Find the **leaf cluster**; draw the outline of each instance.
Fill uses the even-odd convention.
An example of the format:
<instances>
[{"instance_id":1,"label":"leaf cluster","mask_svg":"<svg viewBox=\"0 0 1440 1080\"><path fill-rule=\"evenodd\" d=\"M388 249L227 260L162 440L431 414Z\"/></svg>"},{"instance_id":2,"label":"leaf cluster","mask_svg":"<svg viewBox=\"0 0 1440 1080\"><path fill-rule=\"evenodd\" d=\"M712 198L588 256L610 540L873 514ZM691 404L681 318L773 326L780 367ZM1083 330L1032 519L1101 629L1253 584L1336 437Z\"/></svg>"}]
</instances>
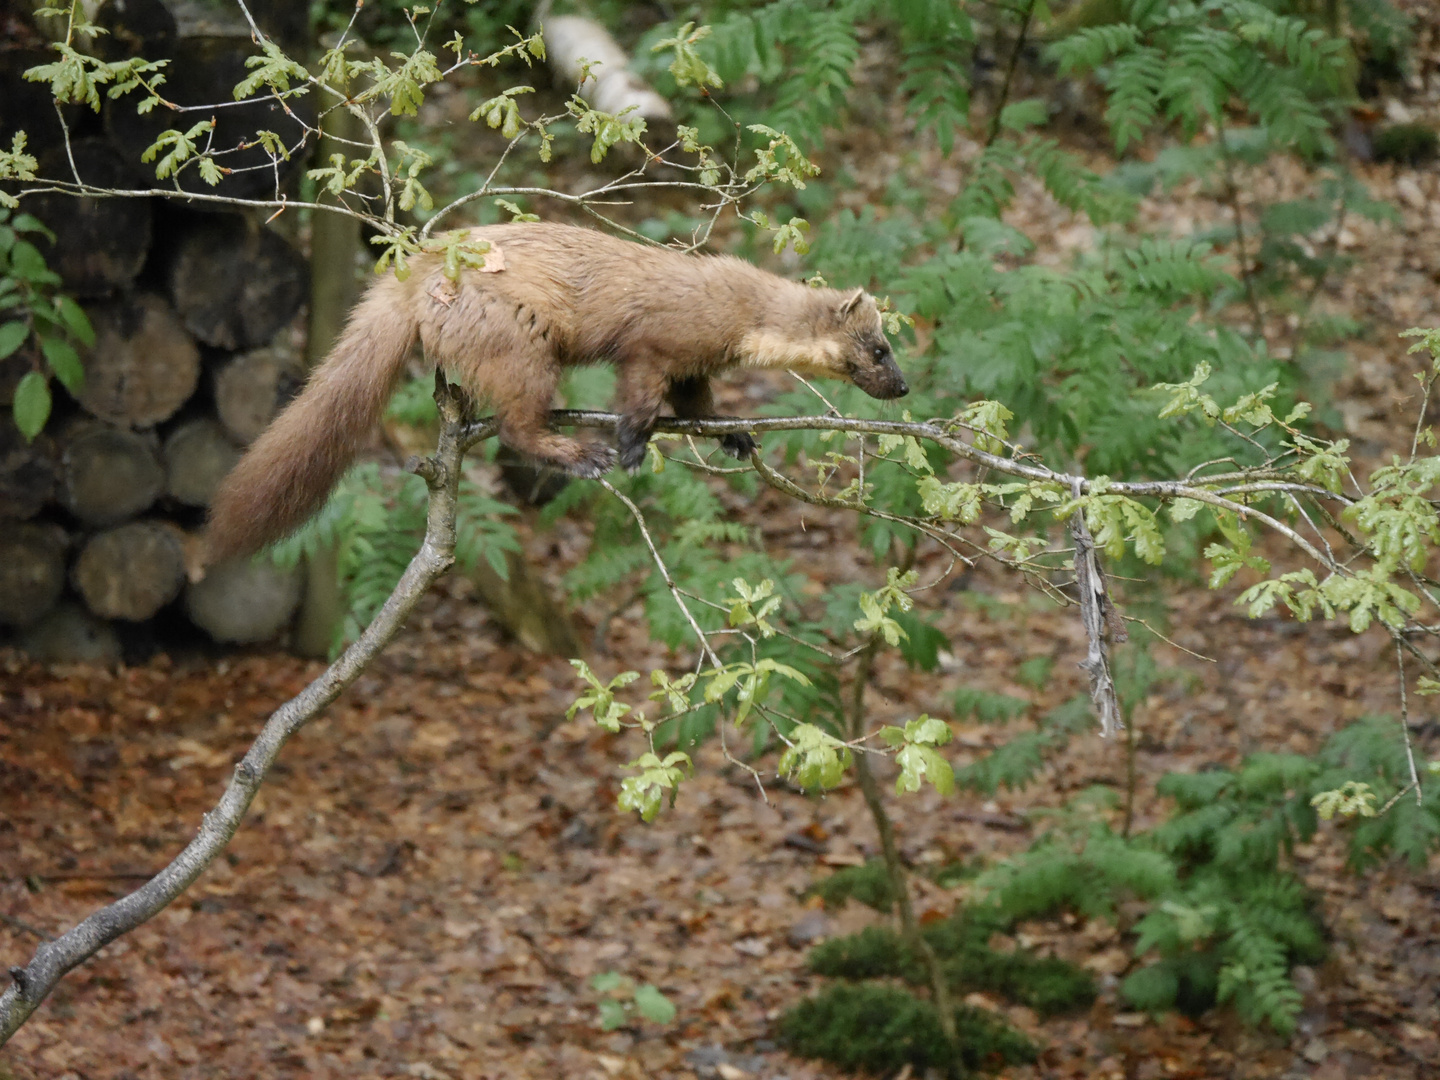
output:
<instances>
[{"instance_id":1,"label":"leaf cluster","mask_svg":"<svg viewBox=\"0 0 1440 1080\"><path fill-rule=\"evenodd\" d=\"M1100 70L1109 96L1106 118L1119 151L1138 141L1162 116L1190 137L1209 124L1225 124L1228 103L1238 101L1279 143L1307 154L1330 149L1328 114L1340 101L1349 64L1347 43L1295 15L1285 15L1256 0L1189 0L1161 5L1150 0L1124 0L1124 21L1082 29L1051 45L1049 52L1064 73Z\"/></svg>"},{"instance_id":2,"label":"leaf cluster","mask_svg":"<svg viewBox=\"0 0 1440 1080\"><path fill-rule=\"evenodd\" d=\"M598 1006L598 1028L607 1032L616 1030L626 1025L635 1015L657 1024L666 1025L672 1023L678 1013L676 1007L662 991L652 984L637 984L631 979L615 971L596 973L590 980L590 988L601 996Z\"/></svg>"},{"instance_id":3,"label":"leaf cluster","mask_svg":"<svg viewBox=\"0 0 1440 1080\"><path fill-rule=\"evenodd\" d=\"M785 1047L799 1056L826 1059L846 1069L888 1076L907 1066L922 1076L927 1070L958 1078L974 1071L992 1071L1007 1065L1034 1061L1038 1051L1032 1042L993 1013L969 1006L956 1007L954 1021L959 1037L962 1060L955 1062L933 1005L902 988L873 982L853 983L836 982L788 1011L780 1021L780 1038Z\"/></svg>"},{"instance_id":4,"label":"leaf cluster","mask_svg":"<svg viewBox=\"0 0 1440 1080\"><path fill-rule=\"evenodd\" d=\"M27 441L34 440L49 419L53 402L48 379L53 375L71 393L79 393L85 374L77 347L93 345L96 336L87 316L73 299L59 291L62 279L48 267L37 243L54 240L54 236L38 219L28 214L11 215L10 208L0 205L0 360L6 360L31 342L31 367L18 379L12 398L12 415L17 429ZM23 140L17 137L17 150L23 149Z\"/></svg>"},{"instance_id":5,"label":"leaf cluster","mask_svg":"<svg viewBox=\"0 0 1440 1080\"><path fill-rule=\"evenodd\" d=\"M928 924L921 931L951 988L960 994L975 992L993 993L1034 1009L1045 1017L1087 1008L1097 994L1094 979L1088 972L1060 958L1036 956L1024 947L1002 952L990 946L993 936L1010 932L1014 921L997 908L985 905L960 906L948 919ZM926 986L930 976L916 951L894 928L872 925L855 934L831 939L813 948L806 959L811 970L818 975L849 980L899 978L913 986Z\"/></svg>"}]
</instances>

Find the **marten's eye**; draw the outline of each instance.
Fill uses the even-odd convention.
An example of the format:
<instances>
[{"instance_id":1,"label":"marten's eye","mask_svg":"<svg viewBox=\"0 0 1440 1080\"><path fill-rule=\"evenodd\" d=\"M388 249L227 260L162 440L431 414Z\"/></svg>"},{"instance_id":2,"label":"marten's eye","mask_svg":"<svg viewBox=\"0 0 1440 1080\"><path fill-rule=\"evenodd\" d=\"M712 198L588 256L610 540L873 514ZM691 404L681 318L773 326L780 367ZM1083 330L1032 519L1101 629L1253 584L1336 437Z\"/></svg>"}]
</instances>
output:
<instances>
[{"instance_id":1,"label":"marten's eye","mask_svg":"<svg viewBox=\"0 0 1440 1080\"><path fill-rule=\"evenodd\" d=\"M873 357L877 362L884 360L888 352L887 346L877 344L871 348Z\"/></svg>"}]
</instances>

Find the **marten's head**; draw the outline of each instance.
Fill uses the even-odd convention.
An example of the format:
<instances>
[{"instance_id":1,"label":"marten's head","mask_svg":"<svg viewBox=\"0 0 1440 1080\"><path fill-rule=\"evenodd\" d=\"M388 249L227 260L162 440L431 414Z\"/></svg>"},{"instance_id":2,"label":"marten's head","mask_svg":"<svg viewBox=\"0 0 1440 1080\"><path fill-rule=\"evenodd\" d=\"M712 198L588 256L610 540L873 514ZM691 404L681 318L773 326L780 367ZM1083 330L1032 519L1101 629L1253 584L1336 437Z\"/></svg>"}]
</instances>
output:
<instances>
[{"instance_id":1,"label":"marten's head","mask_svg":"<svg viewBox=\"0 0 1440 1080\"><path fill-rule=\"evenodd\" d=\"M844 371L835 376L851 382L872 397L884 400L906 396L909 388L897 364L885 334L876 301L861 288L844 297L836 310L835 319L841 348L837 359Z\"/></svg>"},{"instance_id":2,"label":"marten's head","mask_svg":"<svg viewBox=\"0 0 1440 1080\"><path fill-rule=\"evenodd\" d=\"M873 397L887 400L907 395L908 387L886 338L876 303L862 288L850 293L801 287L777 300L775 317L770 326L747 333L740 343L741 362L746 366L785 369L802 376L832 378L852 383Z\"/></svg>"}]
</instances>

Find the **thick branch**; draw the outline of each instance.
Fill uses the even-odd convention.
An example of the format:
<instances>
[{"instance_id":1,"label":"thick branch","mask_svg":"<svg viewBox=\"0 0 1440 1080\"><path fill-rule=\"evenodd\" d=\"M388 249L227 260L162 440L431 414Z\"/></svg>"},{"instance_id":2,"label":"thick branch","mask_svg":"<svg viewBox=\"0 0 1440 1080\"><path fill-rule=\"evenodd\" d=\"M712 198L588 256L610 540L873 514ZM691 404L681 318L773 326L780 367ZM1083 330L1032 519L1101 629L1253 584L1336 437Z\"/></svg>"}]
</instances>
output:
<instances>
[{"instance_id":1,"label":"thick branch","mask_svg":"<svg viewBox=\"0 0 1440 1080\"><path fill-rule=\"evenodd\" d=\"M416 470L426 477L431 493L425 538L394 591L361 637L303 691L274 712L240 763L215 809L204 815L198 835L173 861L138 890L96 912L57 939L43 942L28 965L9 968L13 980L0 996L0 1045L4 1044L44 1000L62 976L114 940L153 917L186 890L222 852L238 828L272 764L289 738L339 696L398 632L428 587L453 564L457 486L463 452L458 403L447 388L440 396L444 423L435 456Z\"/></svg>"}]
</instances>

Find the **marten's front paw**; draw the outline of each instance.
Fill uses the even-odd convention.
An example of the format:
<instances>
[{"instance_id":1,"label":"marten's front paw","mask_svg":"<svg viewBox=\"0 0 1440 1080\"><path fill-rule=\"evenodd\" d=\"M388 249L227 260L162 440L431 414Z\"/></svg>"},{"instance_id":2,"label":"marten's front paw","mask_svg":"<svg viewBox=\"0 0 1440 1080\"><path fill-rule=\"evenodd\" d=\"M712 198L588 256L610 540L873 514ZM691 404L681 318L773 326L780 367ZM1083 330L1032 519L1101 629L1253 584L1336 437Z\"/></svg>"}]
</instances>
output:
<instances>
[{"instance_id":1,"label":"marten's front paw","mask_svg":"<svg viewBox=\"0 0 1440 1080\"><path fill-rule=\"evenodd\" d=\"M644 461L651 432L634 427L622 420L617 429L617 441L619 449L618 459L621 466L632 475L639 470Z\"/></svg>"},{"instance_id":2,"label":"marten's front paw","mask_svg":"<svg viewBox=\"0 0 1440 1080\"><path fill-rule=\"evenodd\" d=\"M617 454L613 448L600 444L583 444L582 449L576 455L574 461L566 466L564 471L579 478L592 479L598 478L609 472L615 465Z\"/></svg>"},{"instance_id":3,"label":"marten's front paw","mask_svg":"<svg viewBox=\"0 0 1440 1080\"><path fill-rule=\"evenodd\" d=\"M754 451L758 449L759 444L750 434L742 432L724 435L720 440L720 445L724 453L739 460L747 460Z\"/></svg>"},{"instance_id":4,"label":"marten's front paw","mask_svg":"<svg viewBox=\"0 0 1440 1080\"><path fill-rule=\"evenodd\" d=\"M622 443L618 457L619 463L629 474L634 475L639 471L645 459L648 439Z\"/></svg>"}]
</instances>

